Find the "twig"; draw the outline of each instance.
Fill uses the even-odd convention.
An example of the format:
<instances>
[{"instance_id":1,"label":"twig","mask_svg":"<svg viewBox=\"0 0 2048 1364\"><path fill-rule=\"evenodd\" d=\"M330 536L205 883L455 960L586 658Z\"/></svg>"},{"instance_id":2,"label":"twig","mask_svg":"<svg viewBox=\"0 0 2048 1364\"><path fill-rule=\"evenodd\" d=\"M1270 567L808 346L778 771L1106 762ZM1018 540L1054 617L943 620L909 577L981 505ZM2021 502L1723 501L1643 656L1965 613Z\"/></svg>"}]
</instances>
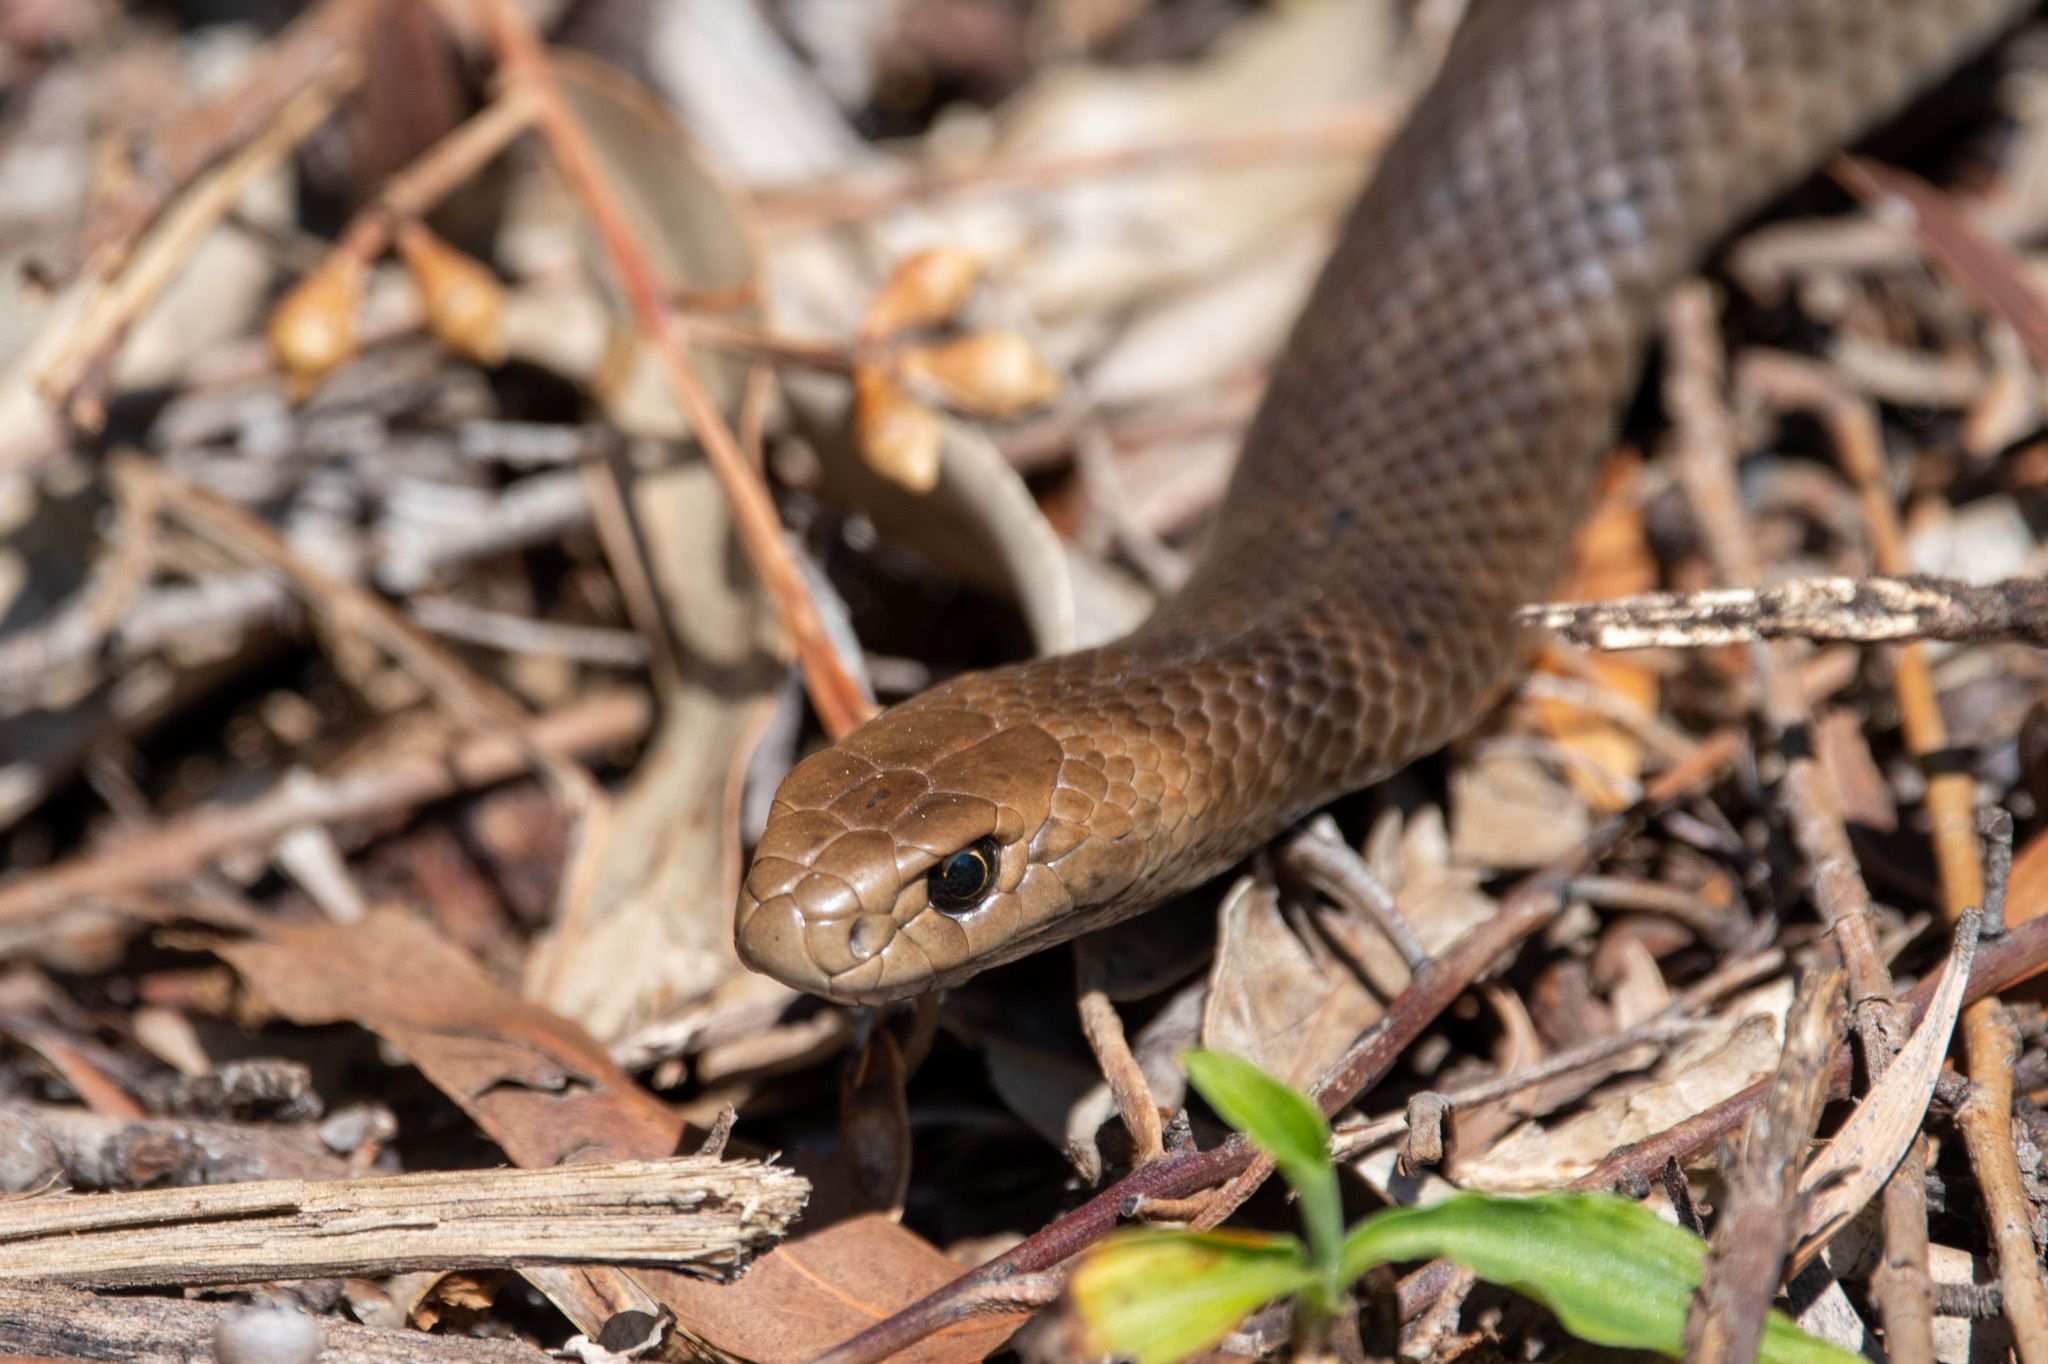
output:
<instances>
[{"instance_id":1,"label":"twig","mask_svg":"<svg viewBox=\"0 0 2048 1364\"><path fill-rule=\"evenodd\" d=\"M0 641L0 710L16 707L53 674L94 659L116 674L139 658L200 635L238 636L300 619L299 604L270 572L227 572L190 583L166 584L136 593L110 634L99 630L96 613L81 606L65 609L43 624L13 632ZM381 537L381 557L365 568L386 590L401 591L420 586L444 571L478 559L550 539L588 523L589 508L579 474L559 471L530 476L509 486L492 502L461 523L432 525L396 518L387 521Z\"/></svg>"},{"instance_id":2,"label":"twig","mask_svg":"<svg viewBox=\"0 0 2048 1364\"><path fill-rule=\"evenodd\" d=\"M521 749L538 745L562 753L601 751L636 739L646 732L651 712L647 696L634 690L602 692L531 721L520 735L484 734L445 751L410 754L368 773L326 781L298 775L243 803L202 808L148 832L46 869L23 874L0 886L0 924L14 924L56 912L81 899L129 894L191 877L235 849L264 847L297 826L332 823L410 807L509 778L527 766Z\"/></svg>"},{"instance_id":3,"label":"twig","mask_svg":"<svg viewBox=\"0 0 2048 1364\"><path fill-rule=\"evenodd\" d=\"M1608 650L1712 647L1777 638L1873 643L1918 640L1969 641L2013 640L2048 647L2048 583L2033 577L1980 585L1926 575L1804 578L1765 588L1737 588L1688 593L1653 593L1593 603L1564 603L1522 608L1522 623L1550 628L1577 644Z\"/></svg>"},{"instance_id":4,"label":"twig","mask_svg":"<svg viewBox=\"0 0 2048 1364\"><path fill-rule=\"evenodd\" d=\"M1743 1135L1739 1156L1728 1169L1728 1191L1686 1327L1686 1356L1703 1364L1745 1364L1755 1358L1795 1229L1796 1200L1793 1196L1824 1105L1829 1057L1842 1028L1844 976L1838 969L1816 980L1810 975L1801 980L1800 1002L1787 1022L1786 1040L1768 1096Z\"/></svg>"},{"instance_id":5,"label":"twig","mask_svg":"<svg viewBox=\"0 0 2048 1364\"><path fill-rule=\"evenodd\" d=\"M1978 229L1946 194L1908 172L1856 156L1838 156L1829 167L1834 177L1874 212L1906 217L1923 254L1948 280L1990 314L2009 323L2037 366L2048 365L2048 298L2044 298L2026 261L2011 246Z\"/></svg>"},{"instance_id":6,"label":"twig","mask_svg":"<svg viewBox=\"0 0 2048 1364\"><path fill-rule=\"evenodd\" d=\"M1597 1067L1642 1048L1661 1049L1697 1030L1698 1025L1674 1011L1665 1011L1610 1036L1556 1053L1531 1066L1522 1066L1494 1078L1445 1091L1440 1096L1450 1108L1460 1110L1508 1097L1570 1074ZM1403 1133L1410 1126L1410 1113L1404 1112L1369 1120L1359 1119L1338 1124L1333 1132L1332 1155L1340 1161L1351 1159Z\"/></svg>"},{"instance_id":7,"label":"twig","mask_svg":"<svg viewBox=\"0 0 2048 1364\"><path fill-rule=\"evenodd\" d=\"M585 130L566 100L528 19L512 0L490 0L485 9L506 81L528 86L538 104L538 123L566 178L574 186L603 246L635 322L656 356L730 502L737 531L791 641L822 724L834 737L849 732L874 711L872 703L838 658L797 564L768 490L691 366L682 329L677 326L658 278L626 220Z\"/></svg>"},{"instance_id":8,"label":"twig","mask_svg":"<svg viewBox=\"0 0 2048 1364\"><path fill-rule=\"evenodd\" d=\"M1952 923L1985 900L1985 873L1977 833L1975 781L1967 768L1933 768L1933 759L1949 747L1947 725L1939 706L1924 646L1913 642L1900 650L1892 676L1907 748L1928 770L1926 796L1945 917ZM1873 562L1881 572L1900 573L1907 562L1904 537L1886 481L1876 417L1869 404L1842 392L1825 370L1789 357L1775 357L1752 372L1778 400L1812 409L1829 430L1844 464L1856 480L1870 536ZM1974 1001L1963 1014L1964 1049L1971 1078L1980 1083L2007 1066L1996 999ZM1924 1143L1917 1143L1893 1183L1921 1179L1917 1163L1924 1160ZM1908 1286L1916 1298L1924 1294L1931 1303L1932 1283L1914 1281ZM2039 305L2029 285L2026 302Z\"/></svg>"},{"instance_id":9,"label":"twig","mask_svg":"<svg viewBox=\"0 0 2048 1364\"><path fill-rule=\"evenodd\" d=\"M1722 732L1703 743L1693 762L1674 766L1648 785L1639 805L1601 820L1571 855L1525 879L1486 922L1469 931L1417 976L1372 1029L1362 1036L1315 1086L1313 1097L1325 1114L1338 1111L1388 1072L1409 1044L1507 951L1550 922L1561 906L1563 888L1591 862L1618 844L1655 809L1712 780L1736 757L1742 745L1738 735ZM1186 1198L1228 1180L1228 1187L1209 1198L1201 1222L1219 1221L1254 1191L1271 1168L1240 1136L1210 1150L1171 1153L1140 1168L989 1263L953 1281L822 1355L816 1364L871 1364L905 1349L959 1319L959 1304L992 1283L1052 1269L1112 1230L1126 1210L1141 1200Z\"/></svg>"},{"instance_id":10,"label":"twig","mask_svg":"<svg viewBox=\"0 0 2048 1364\"><path fill-rule=\"evenodd\" d=\"M1877 1083L1904 1039L1889 973L1878 948L1869 895L1828 776L1810 747L1787 744L1786 737L1810 732L1815 720L1798 678L1798 657L1787 644L1754 647L1751 658L1763 685L1765 715L1786 754L1778 805L1811 872L1811 894L1846 968L1855 1028L1869 1077ZM1725 370L1712 296L1703 284L1676 293L1667 311L1667 335L1674 359L1668 391L1680 437L1681 475L1721 577L1744 590L1761 581L1759 562L1741 507L1735 476L1735 427L1720 390ZM1915 1363L1932 1358L1931 1277L1927 1274L1926 1212L1920 1163L1924 1151L1917 1141L1885 1189L1886 1257L1902 1269L1897 1290L1879 1293L1887 1340L1896 1356ZM1736 1309L1724 1304L1724 1322L1712 1335L1726 1358L1741 1359L1753 1326L1746 1301ZM1769 1277L1775 1283L1786 1246L1779 1237ZM1789 1123L1795 1115L1789 1108L1776 1121ZM1927 1300L1912 1287L1930 1284ZM1760 1208L1755 1222L1770 1214Z\"/></svg>"},{"instance_id":11,"label":"twig","mask_svg":"<svg viewBox=\"0 0 2048 1364\"><path fill-rule=\"evenodd\" d=\"M297 593L341 635L356 634L372 640L425 682L436 702L460 722L485 730L496 729L513 737L563 800L576 810L587 810L603 802L602 792L579 765L526 739L529 718L518 702L479 675L383 599L307 560L276 530L233 503L137 463L130 467L135 476L153 479L164 507L231 553L250 558L284 575Z\"/></svg>"},{"instance_id":12,"label":"twig","mask_svg":"<svg viewBox=\"0 0 2048 1364\"><path fill-rule=\"evenodd\" d=\"M348 253L367 263L384 253L400 224L425 216L460 184L469 179L533 123L537 109L529 88L514 85L443 136L411 163L388 178L371 204L360 211L343 231L331 253Z\"/></svg>"},{"instance_id":13,"label":"twig","mask_svg":"<svg viewBox=\"0 0 2048 1364\"><path fill-rule=\"evenodd\" d=\"M1382 148L1400 116L1387 106L1330 112L1307 124L1259 128L1233 128L1137 146L1017 163L982 166L948 174L909 171L878 185L870 179L833 181L772 191L760 197L763 220L779 230L813 229L864 219L914 202L965 194L1044 190L1067 182L1179 170L1258 169L1280 158L1320 155L1367 156Z\"/></svg>"},{"instance_id":14,"label":"twig","mask_svg":"<svg viewBox=\"0 0 2048 1364\"><path fill-rule=\"evenodd\" d=\"M1983 1200L1998 1265L2003 1304L2021 1364L2048 1364L2048 1286L2033 1232L2035 1209L2021 1182L2015 1154L2012 1118L2014 1072L2022 1047L2008 1010L1989 1000L1984 1019L1970 1040L1971 1092L1956 1114Z\"/></svg>"},{"instance_id":15,"label":"twig","mask_svg":"<svg viewBox=\"0 0 2048 1364\"><path fill-rule=\"evenodd\" d=\"M621 629L569 625L475 607L448 597L418 598L411 603L411 613L422 627L441 636L510 653L548 655L620 668L646 667L649 651L639 636Z\"/></svg>"},{"instance_id":16,"label":"twig","mask_svg":"<svg viewBox=\"0 0 2048 1364\"><path fill-rule=\"evenodd\" d=\"M1818 273L1874 272L1913 266L1923 253L1908 227L1882 217L1849 218L1839 214L1817 219L1795 220L1759 227L1729 249L1727 264L1729 271L1749 294L1767 300L1778 297L1796 277ZM1998 197L1968 207L1968 215L1979 231L2006 243L2023 243L2038 237L2048 225L2041 204Z\"/></svg>"},{"instance_id":17,"label":"twig","mask_svg":"<svg viewBox=\"0 0 2048 1364\"><path fill-rule=\"evenodd\" d=\"M337 72L358 68L348 82L359 77L359 35L368 6L361 0L324 0L306 10L233 87L171 114L151 135L130 149L129 176L96 207L91 221L68 241L62 258L33 262L29 273L36 284L51 291L64 286L86 269L108 276L121 270L137 240L150 229L169 202L205 171L278 124L286 108L309 87L336 79Z\"/></svg>"},{"instance_id":18,"label":"twig","mask_svg":"<svg viewBox=\"0 0 2048 1364\"><path fill-rule=\"evenodd\" d=\"M1164 1151L1163 1131L1156 1098L1128 1041L1122 1020L1100 978L1104 974L1098 954L1084 942L1074 949L1078 1012L1084 1035L1114 1099L1133 1146L1133 1166L1160 1158Z\"/></svg>"},{"instance_id":19,"label":"twig","mask_svg":"<svg viewBox=\"0 0 2048 1364\"><path fill-rule=\"evenodd\" d=\"M790 1170L757 1162L686 1156L666 1160L571 1164L551 1168L432 1172L352 1180L247 1182L207 1187L98 1194L55 1194L0 1203L0 1278L32 1278L99 1287L240 1283L346 1275L377 1276L420 1269L513 1268L528 1264L647 1264L731 1271L778 1238L808 1200L809 1184Z\"/></svg>"},{"instance_id":20,"label":"twig","mask_svg":"<svg viewBox=\"0 0 2048 1364\"><path fill-rule=\"evenodd\" d=\"M1768 1093L1769 1081L1760 1082L1659 1133L1613 1151L1592 1170L1573 1183L1574 1187L1595 1189L1640 1188L1669 1160L1690 1161L1740 1129ZM2011 927L2002 938L1982 944L1971 967L1966 1000L1975 1002L2048 970L2048 917ZM1917 1024L1934 996L1943 974L1937 971L1921 979L1899 1001L1907 1007L1906 1024ZM1829 1099L1836 1102L1849 1097L1851 1063L1848 1048L1838 1047L1830 1063Z\"/></svg>"},{"instance_id":21,"label":"twig","mask_svg":"<svg viewBox=\"0 0 2048 1364\"><path fill-rule=\"evenodd\" d=\"M1657 1039L1686 1026L1687 1015L1781 965L1782 953L1773 949L1726 961L1690 986L1660 1014L1644 1021L1628 1032L1560 1055L1538 1068L1537 1083L1581 1069L1585 1063L1638 1046L1657 1043ZM1460 1295L1471 1287L1469 1273L1450 1261L1437 1260L1401 1279L1396 1297L1399 1317L1406 1322L1443 1305L1446 1294ZM1347 1156L1398 1133L1406 1123L1406 1114L1340 1130L1332 1146ZM1475 1086L1471 1092L1450 1095L1455 1106L1485 1101L1524 1089L1522 1070Z\"/></svg>"},{"instance_id":22,"label":"twig","mask_svg":"<svg viewBox=\"0 0 2048 1364\"><path fill-rule=\"evenodd\" d=\"M133 1364L222 1358L218 1343L223 1332L251 1313L247 1307L158 1297L96 1295L46 1283L0 1281L0 1349L36 1359L96 1360ZM342 1320L290 1317L313 1325L320 1364L560 1364L553 1355L515 1341L362 1326Z\"/></svg>"},{"instance_id":23,"label":"twig","mask_svg":"<svg viewBox=\"0 0 2048 1364\"><path fill-rule=\"evenodd\" d=\"M340 99L360 77L361 68L350 47L322 65L248 141L183 195L162 218L120 271L105 282L95 284L87 304L53 342L35 377L39 392L79 427L95 431L104 423L105 411L99 388L106 379L115 352L135 321L177 276L199 244L250 186L285 156L326 119Z\"/></svg>"}]
</instances>

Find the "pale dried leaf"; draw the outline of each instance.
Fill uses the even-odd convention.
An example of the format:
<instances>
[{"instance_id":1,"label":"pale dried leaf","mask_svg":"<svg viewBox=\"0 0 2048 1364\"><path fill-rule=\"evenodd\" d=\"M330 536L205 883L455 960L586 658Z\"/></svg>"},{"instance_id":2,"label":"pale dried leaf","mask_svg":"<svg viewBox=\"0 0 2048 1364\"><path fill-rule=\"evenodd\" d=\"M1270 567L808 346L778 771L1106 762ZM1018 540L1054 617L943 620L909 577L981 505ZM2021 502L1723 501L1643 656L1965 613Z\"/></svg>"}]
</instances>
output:
<instances>
[{"instance_id":1,"label":"pale dried leaf","mask_svg":"<svg viewBox=\"0 0 2048 1364\"><path fill-rule=\"evenodd\" d=\"M1450 779L1451 858L1456 862L1492 869L1515 869L1542 866L1560 858L1582 843L1592 819L1578 794L1542 764L1524 757L1500 755L1459 766Z\"/></svg>"},{"instance_id":2,"label":"pale dried leaf","mask_svg":"<svg viewBox=\"0 0 2048 1364\"><path fill-rule=\"evenodd\" d=\"M1246 876L1230 889L1222 907L1219 939L1203 1016L1202 1043L1207 1048L1241 1056L1298 1088L1311 1084L1383 1011L1381 1004L1316 935L1297 932L1280 909L1277 891L1269 884Z\"/></svg>"},{"instance_id":3,"label":"pale dried leaf","mask_svg":"<svg viewBox=\"0 0 2048 1364\"><path fill-rule=\"evenodd\" d=\"M1450 1177L1461 1186L1497 1192L1525 1192L1562 1187L1588 1172L1617 1147L1658 1133L1768 1077L1776 1068L1784 1012L1791 999L1791 982L1783 981L1737 1000L1714 1025L1672 1050L1647 1080L1626 1082L1620 1089L1546 1129L1536 1122L1522 1126L1484 1152L1460 1153L1450 1163Z\"/></svg>"}]
</instances>

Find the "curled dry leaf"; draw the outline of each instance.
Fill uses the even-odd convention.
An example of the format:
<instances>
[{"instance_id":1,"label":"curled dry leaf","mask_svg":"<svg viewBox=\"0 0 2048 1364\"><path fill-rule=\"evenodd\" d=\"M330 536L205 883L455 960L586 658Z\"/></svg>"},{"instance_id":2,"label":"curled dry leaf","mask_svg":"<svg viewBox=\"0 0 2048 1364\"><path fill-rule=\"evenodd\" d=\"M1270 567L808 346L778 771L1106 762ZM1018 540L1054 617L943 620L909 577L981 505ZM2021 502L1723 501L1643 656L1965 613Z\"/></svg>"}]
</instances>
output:
<instances>
[{"instance_id":1,"label":"curled dry leaf","mask_svg":"<svg viewBox=\"0 0 2048 1364\"><path fill-rule=\"evenodd\" d=\"M476 259L456 249L417 222L405 222L396 234L396 247L420 293L427 325L434 336L450 349L490 366L503 360L506 348L503 325L504 291L496 276Z\"/></svg>"},{"instance_id":2,"label":"curled dry leaf","mask_svg":"<svg viewBox=\"0 0 2048 1364\"><path fill-rule=\"evenodd\" d=\"M938 325L952 319L960 311L984 268L979 256L959 248L940 246L919 250L901 260L867 308L861 327L861 337L869 341L885 339L907 330Z\"/></svg>"},{"instance_id":3,"label":"curled dry leaf","mask_svg":"<svg viewBox=\"0 0 2048 1364\"><path fill-rule=\"evenodd\" d=\"M929 493L939 481L942 439L938 415L901 388L888 374L875 367L864 367L855 373L854 427L861 454L868 466L884 477L916 493Z\"/></svg>"},{"instance_id":4,"label":"curled dry leaf","mask_svg":"<svg viewBox=\"0 0 2048 1364\"><path fill-rule=\"evenodd\" d=\"M366 263L356 253L337 249L283 297L271 315L266 336L295 400L303 400L326 375L355 357L359 350L358 314L367 275Z\"/></svg>"},{"instance_id":5,"label":"curled dry leaf","mask_svg":"<svg viewBox=\"0 0 2048 1364\"><path fill-rule=\"evenodd\" d=\"M1245 876L1232 887L1221 908L1219 940L1201 1030L1202 1046L1246 1059L1298 1088L1312 1084L1383 1011L1381 1003L1313 931L1299 933L1281 911L1277 891L1269 882Z\"/></svg>"},{"instance_id":6,"label":"curled dry leaf","mask_svg":"<svg viewBox=\"0 0 2048 1364\"><path fill-rule=\"evenodd\" d=\"M922 1238L883 1215L869 1213L790 1240L756 1263L745 1277L731 1286L666 1276L664 1299L676 1313L678 1333L712 1353L774 1364L810 1360L960 1275L963 1268ZM948 1364L981 1359L997 1350L1024 1319L1019 1314L976 1316L892 1356L909 1364Z\"/></svg>"},{"instance_id":7,"label":"curled dry leaf","mask_svg":"<svg viewBox=\"0 0 2048 1364\"><path fill-rule=\"evenodd\" d=\"M349 1023L368 1028L396 1048L522 1167L546 1166L579 1159L657 1159L675 1151L681 1118L626 1077L592 1038L575 1024L494 984L471 958L424 923L398 911L385 909L349 926L329 922L273 923L259 937L211 944L278 1013L302 1027Z\"/></svg>"},{"instance_id":8,"label":"curled dry leaf","mask_svg":"<svg viewBox=\"0 0 2048 1364\"><path fill-rule=\"evenodd\" d=\"M1385 810L1370 829L1362 852L1373 871L1395 897L1396 906L1424 948L1433 954L1442 952L1466 932L1496 912L1496 901L1482 889L1483 876L1477 869L1454 862L1442 809L1428 804L1404 815L1398 809Z\"/></svg>"},{"instance_id":9,"label":"curled dry leaf","mask_svg":"<svg viewBox=\"0 0 2048 1364\"><path fill-rule=\"evenodd\" d=\"M1024 337L1008 331L985 331L929 345L907 345L894 355L897 374L910 386L928 389L948 407L971 416L1000 420L1012 419L1046 405L1059 393L1061 379Z\"/></svg>"}]
</instances>

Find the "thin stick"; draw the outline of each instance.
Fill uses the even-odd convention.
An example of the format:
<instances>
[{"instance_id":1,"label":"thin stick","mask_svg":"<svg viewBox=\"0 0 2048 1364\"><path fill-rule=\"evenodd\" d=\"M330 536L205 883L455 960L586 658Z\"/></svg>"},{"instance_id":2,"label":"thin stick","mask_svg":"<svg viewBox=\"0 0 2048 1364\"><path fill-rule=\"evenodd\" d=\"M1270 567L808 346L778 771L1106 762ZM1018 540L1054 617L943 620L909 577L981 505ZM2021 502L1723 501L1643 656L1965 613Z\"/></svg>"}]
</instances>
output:
<instances>
[{"instance_id":1,"label":"thin stick","mask_svg":"<svg viewBox=\"0 0 2048 1364\"><path fill-rule=\"evenodd\" d=\"M2022 1048L2009 1011L1992 999L1976 1008L1987 1016L1972 1041L1968 1057L1973 1073L1972 1089L1956 1115L1982 1195L1997 1260L2005 1310L2021 1364L2048 1364L2048 1288L2031 1230L2035 1208L2022 1183L2016 1160L2012 1119L2014 1071Z\"/></svg>"},{"instance_id":2,"label":"thin stick","mask_svg":"<svg viewBox=\"0 0 2048 1364\"><path fill-rule=\"evenodd\" d=\"M1857 1037L1872 1084L1880 1079L1905 1037L1894 1002L1895 989L1878 947L1869 894L1829 777L1812 751L1784 742L1785 737L1812 732L1814 717L1798 678L1799 657L1791 644L1755 645L1751 657L1763 687L1765 715L1787 754L1778 805L1811 874L1811 894L1846 968ZM1681 475L1722 578L1738 589L1755 589L1762 572L1737 489L1735 425L1722 394L1725 367L1712 295L1705 285L1693 285L1673 296L1667 314L1667 335L1675 357L1668 389L1680 432ZM1902 1364L1932 1360L1933 1338L1921 1142L1916 1141L1883 1190L1887 1262L1897 1272L1880 1285L1879 1302L1888 1344ZM1738 1235L1748 1238L1740 1273L1774 1283L1781 1274L1791 1239L1791 1201L1759 1193ZM1695 1337L1741 1358L1754 1323L1748 1320L1755 1302L1742 1301L1731 1286L1721 1291L1725 1310L1717 1322L1694 1318ZM1804 1113L1790 1101L1750 1137L1761 1142L1769 1132L1779 1140ZM1717 1256L1732 1249L1716 1234ZM1783 1218L1774 1228L1762 1224L1774 1214ZM1752 1187L1766 1177L1751 1171Z\"/></svg>"},{"instance_id":3,"label":"thin stick","mask_svg":"<svg viewBox=\"0 0 2048 1364\"><path fill-rule=\"evenodd\" d=\"M184 268L195 249L253 183L287 155L326 118L362 73L352 49L322 66L249 141L193 186L161 219L115 277L95 286L93 295L62 335L54 340L34 379L39 392L78 426L94 431L104 424L105 408L98 390L128 330Z\"/></svg>"},{"instance_id":4,"label":"thin stick","mask_svg":"<svg viewBox=\"0 0 2048 1364\"><path fill-rule=\"evenodd\" d=\"M527 765L522 749L536 747L562 753L599 752L639 739L649 726L652 708L645 694L632 689L597 693L529 722L518 735L492 733L443 750L410 754L364 774L326 780L297 775L242 803L202 807L149 831L47 868L23 874L0 886L0 924L13 925L58 912L79 900L117 898L193 877L231 851L265 847L296 827L337 823L421 805L459 791L489 785L517 774Z\"/></svg>"},{"instance_id":5,"label":"thin stick","mask_svg":"<svg viewBox=\"0 0 2048 1364\"><path fill-rule=\"evenodd\" d=\"M879 185L870 181L838 180L768 192L760 200L764 220L774 228L787 231L814 229L865 219L904 205L963 194L1039 191L1068 182L1179 170L1258 169L1286 157L1329 156L1365 157L1382 148L1401 117L1388 106L1330 112L1310 123L1261 128L1234 128L1135 146L1011 164L985 165L954 173L922 174L912 171Z\"/></svg>"},{"instance_id":6,"label":"thin stick","mask_svg":"<svg viewBox=\"0 0 2048 1364\"><path fill-rule=\"evenodd\" d=\"M736 528L789 636L822 725L834 737L850 732L875 709L836 654L796 563L767 488L719 410L698 379L688 357L683 331L676 323L648 257L630 229L585 130L567 102L530 22L512 0L488 0L485 9L506 81L527 86L538 103L538 123L567 180L574 186L600 239L637 326L655 354L733 508Z\"/></svg>"},{"instance_id":7,"label":"thin stick","mask_svg":"<svg viewBox=\"0 0 2048 1364\"><path fill-rule=\"evenodd\" d=\"M580 766L556 753L529 743L525 737L530 717L508 694L470 669L458 657L381 598L354 583L316 566L296 551L280 533L239 506L140 463L130 465L131 476L154 479L163 506L225 549L283 574L299 595L339 633L356 633L373 641L424 681L435 701L460 722L485 730L495 729L513 737L562 800L579 811L603 802L603 793Z\"/></svg>"}]
</instances>

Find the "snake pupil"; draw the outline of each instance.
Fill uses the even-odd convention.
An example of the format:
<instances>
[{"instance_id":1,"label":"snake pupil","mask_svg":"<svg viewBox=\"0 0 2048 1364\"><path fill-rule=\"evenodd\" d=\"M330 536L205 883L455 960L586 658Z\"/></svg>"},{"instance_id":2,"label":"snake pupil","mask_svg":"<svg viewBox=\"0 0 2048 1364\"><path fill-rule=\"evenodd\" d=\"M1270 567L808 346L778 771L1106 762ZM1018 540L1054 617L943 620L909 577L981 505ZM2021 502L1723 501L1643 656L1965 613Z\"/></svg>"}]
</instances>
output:
<instances>
[{"instance_id":1,"label":"snake pupil","mask_svg":"<svg viewBox=\"0 0 2048 1364\"><path fill-rule=\"evenodd\" d=\"M996 849L993 839L983 838L970 846L947 856L933 867L928 877L930 902L942 911L959 912L975 907L993 881L996 867Z\"/></svg>"}]
</instances>

